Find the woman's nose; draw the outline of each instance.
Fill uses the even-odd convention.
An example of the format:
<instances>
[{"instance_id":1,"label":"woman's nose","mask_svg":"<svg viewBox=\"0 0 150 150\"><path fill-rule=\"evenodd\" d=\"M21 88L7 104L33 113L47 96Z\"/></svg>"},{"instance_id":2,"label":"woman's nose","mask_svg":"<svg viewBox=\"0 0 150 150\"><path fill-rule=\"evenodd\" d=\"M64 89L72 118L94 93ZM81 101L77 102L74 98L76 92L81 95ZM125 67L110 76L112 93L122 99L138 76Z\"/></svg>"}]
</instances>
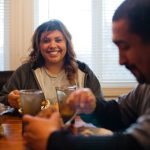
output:
<instances>
[{"instance_id":1,"label":"woman's nose","mask_svg":"<svg viewBox=\"0 0 150 150\"><path fill-rule=\"evenodd\" d=\"M55 41L51 41L49 45L50 48L56 48L56 42Z\"/></svg>"}]
</instances>

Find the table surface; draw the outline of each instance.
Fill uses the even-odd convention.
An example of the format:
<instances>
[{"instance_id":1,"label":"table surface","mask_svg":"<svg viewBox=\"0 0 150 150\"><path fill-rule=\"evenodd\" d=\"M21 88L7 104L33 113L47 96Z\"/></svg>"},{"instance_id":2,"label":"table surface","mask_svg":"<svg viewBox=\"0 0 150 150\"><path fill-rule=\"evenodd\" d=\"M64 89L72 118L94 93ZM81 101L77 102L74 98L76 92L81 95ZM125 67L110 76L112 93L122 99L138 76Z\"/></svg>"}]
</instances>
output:
<instances>
[{"instance_id":1,"label":"table surface","mask_svg":"<svg viewBox=\"0 0 150 150\"><path fill-rule=\"evenodd\" d=\"M25 148L24 141L22 135L22 121L21 117L11 116L3 116L2 121L2 125L4 132L4 136L2 137L0 137L0 150L27 150L26 146Z\"/></svg>"},{"instance_id":2,"label":"table surface","mask_svg":"<svg viewBox=\"0 0 150 150\"><path fill-rule=\"evenodd\" d=\"M28 150L30 149L25 146L25 142L22 135L22 118L20 117L15 116L11 115L5 115L3 116L2 117L2 127L4 131L4 136L0 137L0 150ZM76 119L76 124L77 126L81 126L85 123L80 120Z\"/></svg>"},{"instance_id":3,"label":"table surface","mask_svg":"<svg viewBox=\"0 0 150 150\"><path fill-rule=\"evenodd\" d=\"M4 132L4 136L0 137L0 150L28 150L30 149L25 146L25 142L22 135L22 120L21 116L19 117L11 115L4 115L2 118L2 125ZM94 126L86 123L81 120L80 117L77 117L75 122L77 122L73 125L73 129L75 132L75 134L82 134L83 132L86 136L89 135L108 135L113 134L108 130L103 129L99 128L92 127ZM88 134L87 133L85 134L85 130L86 132L88 128ZM90 134L89 132L90 130Z\"/></svg>"}]
</instances>

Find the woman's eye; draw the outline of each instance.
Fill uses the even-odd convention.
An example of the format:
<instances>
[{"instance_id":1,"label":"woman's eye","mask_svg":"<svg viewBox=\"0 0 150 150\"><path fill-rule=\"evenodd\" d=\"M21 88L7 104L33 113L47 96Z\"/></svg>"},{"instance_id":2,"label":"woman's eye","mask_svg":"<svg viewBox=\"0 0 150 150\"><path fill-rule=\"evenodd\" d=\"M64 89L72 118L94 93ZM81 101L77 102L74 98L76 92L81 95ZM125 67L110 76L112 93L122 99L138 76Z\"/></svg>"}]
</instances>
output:
<instances>
[{"instance_id":1,"label":"woman's eye","mask_svg":"<svg viewBox=\"0 0 150 150\"><path fill-rule=\"evenodd\" d=\"M51 41L47 38L45 38L41 41L44 43L47 43Z\"/></svg>"},{"instance_id":2,"label":"woman's eye","mask_svg":"<svg viewBox=\"0 0 150 150\"><path fill-rule=\"evenodd\" d=\"M56 39L56 42L61 42L63 40L61 39Z\"/></svg>"}]
</instances>

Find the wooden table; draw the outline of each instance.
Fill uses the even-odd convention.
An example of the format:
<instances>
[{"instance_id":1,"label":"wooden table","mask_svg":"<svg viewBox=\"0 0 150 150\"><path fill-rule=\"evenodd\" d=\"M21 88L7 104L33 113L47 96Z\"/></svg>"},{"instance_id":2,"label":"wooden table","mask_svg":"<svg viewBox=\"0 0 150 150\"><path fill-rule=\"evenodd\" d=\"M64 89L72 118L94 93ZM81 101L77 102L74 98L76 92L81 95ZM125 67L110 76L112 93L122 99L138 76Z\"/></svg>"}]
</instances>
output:
<instances>
[{"instance_id":1,"label":"wooden table","mask_svg":"<svg viewBox=\"0 0 150 150\"><path fill-rule=\"evenodd\" d=\"M21 117L11 116L3 116L2 123L2 124L4 131L4 136L2 137L0 137L0 150L27 150L27 149L24 144L24 141L22 135L22 121Z\"/></svg>"},{"instance_id":2,"label":"wooden table","mask_svg":"<svg viewBox=\"0 0 150 150\"><path fill-rule=\"evenodd\" d=\"M22 136L22 118L20 117L15 116L11 116L7 115L8 116L3 116L2 123L2 124L4 131L4 136L2 137L0 137L0 150L28 150L30 149L26 147L24 143L26 143L25 142ZM98 128L93 127L91 124L88 124L84 122L79 118L81 117L76 117L76 120L73 129L76 135L78 132L81 134L81 131L82 131L82 132L88 129L89 130L90 128L91 135L98 135L96 134L103 135L108 135L112 134L109 130ZM80 131L77 129L82 130ZM83 125L84 127L84 128L82 127ZM80 128L81 127L83 128ZM89 133L88 134L89 136Z\"/></svg>"}]
</instances>

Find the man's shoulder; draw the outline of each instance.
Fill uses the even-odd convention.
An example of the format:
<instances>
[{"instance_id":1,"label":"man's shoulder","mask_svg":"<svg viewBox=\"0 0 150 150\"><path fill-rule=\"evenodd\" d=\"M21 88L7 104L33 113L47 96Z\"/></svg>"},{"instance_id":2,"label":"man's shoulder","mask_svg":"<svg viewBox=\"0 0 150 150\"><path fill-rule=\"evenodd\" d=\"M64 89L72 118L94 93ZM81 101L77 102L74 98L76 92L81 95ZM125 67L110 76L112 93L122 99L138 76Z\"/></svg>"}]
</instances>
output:
<instances>
[{"instance_id":1,"label":"man's shoulder","mask_svg":"<svg viewBox=\"0 0 150 150\"><path fill-rule=\"evenodd\" d=\"M150 90L150 84L138 84L136 88L137 89L141 91Z\"/></svg>"}]
</instances>

